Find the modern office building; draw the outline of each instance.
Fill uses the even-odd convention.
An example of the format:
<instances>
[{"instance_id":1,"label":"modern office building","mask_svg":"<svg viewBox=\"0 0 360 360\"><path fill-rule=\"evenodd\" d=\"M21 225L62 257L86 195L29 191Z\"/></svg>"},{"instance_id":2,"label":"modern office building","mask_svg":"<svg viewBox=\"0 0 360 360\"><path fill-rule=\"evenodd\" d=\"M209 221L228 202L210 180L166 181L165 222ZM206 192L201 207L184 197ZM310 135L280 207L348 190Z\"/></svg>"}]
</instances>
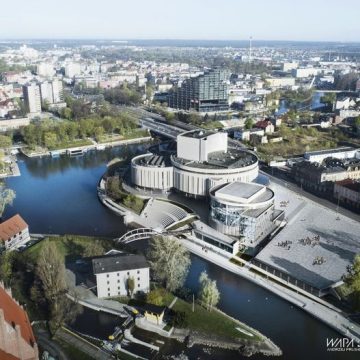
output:
<instances>
[{"instance_id":1,"label":"modern office building","mask_svg":"<svg viewBox=\"0 0 360 360\"><path fill-rule=\"evenodd\" d=\"M150 269L145 257L141 255L136 255L121 253L123 254L99 256L92 259L93 274L96 276L97 294L98 298L112 297L129 295L130 290L128 284L130 278L134 279L134 293L142 292L147 293L150 289L150 277L149 273Z\"/></svg>"},{"instance_id":2,"label":"modern office building","mask_svg":"<svg viewBox=\"0 0 360 360\"><path fill-rule=\"evenodd\" d=\"M40 113L41 111L41 93L39 85L35 83L29 83L31 84L24 85L23 88L23 92L25 104L29 113Z\"/></svg>"},{"instance_id":3,"label":"modern office building","mask_svg":"<svg viewBox=\"0 0 360 360\"><path fill-rule=\"evenodd\" d=\"M136 187L148 189L155 189L165 191L173 189L186 195L192 197L206 197L210 189L216 185L232 181L251 182L258 176L258 159L256 155L248 151L236 149L228 149L227 142L227 134L201 130L192 130L179 135L177 138L177 153L169 156L155 156L152 154L141 155L133 159L131 164L132 182Z\"/></svg>"},{"instance_id":4,"label":"modern office building","mask_svg":"<svg viewBox=\"0 0 360 360\"><path fill-rule=\"evenodd\" d=\"M211 112L226 111L229 109L228 102L228 84L229 74L226 70L220 69L212 69L204 72L203 74L184 80L180 86L179 86L170 93L168 99L168 105L169 107L181 110L194 110L200 112Z\"/></svg>"},{"instance_id":5,"label":"modern office building","mask_svg":"<svg viewBox=\"0 0 360 360\"><path fill-rule=\"evenodd\" d=\"M240 239L240 249L245 250L249 253L253 253L258 245L271 233L280 226L284 218L284 212L280 210L276 210L274 204L274 192L265 186L253 183L243 183L238 181L216 186L210 190L210 197L211 201L209 219L209 225L219 232L229 236L235 237Z\"/></svg>"}]
</instances>

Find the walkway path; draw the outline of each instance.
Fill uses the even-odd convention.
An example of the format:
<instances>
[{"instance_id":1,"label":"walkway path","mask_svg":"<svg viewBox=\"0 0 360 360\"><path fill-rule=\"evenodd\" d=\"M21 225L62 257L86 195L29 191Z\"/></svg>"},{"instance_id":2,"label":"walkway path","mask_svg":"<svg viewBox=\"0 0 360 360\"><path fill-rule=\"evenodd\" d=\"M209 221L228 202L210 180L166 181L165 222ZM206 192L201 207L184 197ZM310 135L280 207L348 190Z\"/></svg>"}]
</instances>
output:
<instances>
[{"instance_id":1,"label":"walkway path","mask_svg":"<svg viewBox=\"0 0 360 360\"><path fill-rule=\"evenodd\" d=\"M65 342L71 345L89 356L89 358L97 360L112 360L113 358L111 355L105 352L91 343L65 328L61 328L63 329L59 329L56 335L58 337Z\"/></svg>"},{"instance_id":2,"label":"walkway path","mask_svg":"<svg viewBox=\"0 0 360 360\"><path fill-rule=\"evenodd\" d=\"M50 355L55 356L60 360L71 360L73 359L69 359L60 346L52 340L51 340L49 336L46 332L42 330L38 330L36 333L36 338L37 336L38 343L44 350L48 351Z\"/></svg>"},{"instance_id":3,"label":"walkway path","mask_svg":"<svg viewBox=\"0 0 360 360\"><path fill-rule=\"evenodd\" d=\"M172 308L175 304L178 299L176 296L172 301L170 305L168 307L169 309L173 309Z\"/></svg>"},{"instance_id":4,"label":"walkway path","mask_svg":"<svg viewBox=\"0 0 360 360\"><path fill-rule=\"evenodd\" d=\"M240 267L230 262L229 259L210 250L211 251L204 252L201 246L188 239L182 241L185 247L193 253L225 269L243 277L270 291L305 310L316 318L322 321L340 333L354 340L360 344L360 326L346 317L340 312L334 310L292 290L288 289L252 272L248 269L244 267Z\"/></svg>"}]
</instances>

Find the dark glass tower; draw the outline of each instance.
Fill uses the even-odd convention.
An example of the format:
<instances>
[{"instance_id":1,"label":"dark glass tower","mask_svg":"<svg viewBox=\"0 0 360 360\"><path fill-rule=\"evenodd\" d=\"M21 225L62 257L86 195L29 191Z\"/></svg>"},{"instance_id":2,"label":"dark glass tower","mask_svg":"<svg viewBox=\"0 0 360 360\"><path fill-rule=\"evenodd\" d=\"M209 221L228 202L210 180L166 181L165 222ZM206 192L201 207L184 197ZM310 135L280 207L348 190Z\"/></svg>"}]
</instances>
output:
<instances>
[{"instance_id":1,"label":"dark glass tower","mask_svg":"<svg viewBox=\"0 0 360 360\"><path fill-rule=\"evenodd\" d=\"M177 109L188 110L194 110L200 112L208 112L225 111L229 109L228 102L228 83L229 75L228 71L220 69L213 69L206 71L201 75L187 79L179 87L169 94L168 101L169 107Z\"/></svg>"}]
</instances>

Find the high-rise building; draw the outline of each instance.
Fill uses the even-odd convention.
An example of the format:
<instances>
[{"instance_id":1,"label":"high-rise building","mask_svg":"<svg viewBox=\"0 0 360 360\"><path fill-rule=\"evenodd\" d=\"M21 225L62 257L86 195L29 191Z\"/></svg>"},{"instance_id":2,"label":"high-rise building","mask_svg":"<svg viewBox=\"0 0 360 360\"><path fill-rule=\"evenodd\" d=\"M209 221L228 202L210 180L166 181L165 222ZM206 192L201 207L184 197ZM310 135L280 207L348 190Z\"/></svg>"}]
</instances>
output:
<instances>
[{"instance_id":1,"label":"high-rise building","mask_svg":"<svg viewBox=\"0 0 360 360\"><path fill-rule=\"evenodd\" d=\"M44 77L50 77L54 76L55 72L55 70L53 64L43 62L37 65L37 74Z\"/></svg>"},{"instance_id":2,"label":"high-rise building","mask_svg":"<svg viewBox=\"0 0 360 360\"><path fill-rule=\"evenodd\" d=\"M46 102L50 104L51 104L54 102L53 95L53 90L52 85L50 82L46 81L40 84L41 95L41 98L42 102Z\"/></svg>"},{"instance_id":3,"label":"high-rise building","mask_svg":"<svg viewBox=\"0 0 360 360\"><path fill-rule=\"evenodd\" d=\"M169 94L168 101L169 107L177 109L188 110L194 110L200 112L209 112L224 111L228 110L228 83L229 75L228 71L220 69L211 69L198 76L187 79L176 89Z\"/></svg>"},{"instance_id":4,"label":"high-rise building","mask_svg":"<svg viewBox=\"0 0 360 360\"><path fill-rule=\"evenodd\" d=\"M65 76L69 78L72 78L76 76L81 74L81 67L79 63L72 62L67 64L66 63L65 70Z\"/></svg>"},{"instance_id":5,"label":"high-rise building","mask_svg":"<svg viewBox=\"0 0 360 360\"><path fill-rule=\"evenodd\" d=\"M52 82L52 88L53 102L55 103L59 103L63 101L64 100L63 91L63 85L62 81L58 79L54 79Z\"/></svg>"},{"instance_id":6,"label":"high-rise building","mask_svg":"<svg viewBox=\"0 0 360 360\"><path fill-rule=\"evenodd\" d=\"M23 92L25 104L29 113L40 113L41 111L41 94L39 85L35 83L29 83L31 84L24 85L23 88Z\"/></svg>"}]
</instances>

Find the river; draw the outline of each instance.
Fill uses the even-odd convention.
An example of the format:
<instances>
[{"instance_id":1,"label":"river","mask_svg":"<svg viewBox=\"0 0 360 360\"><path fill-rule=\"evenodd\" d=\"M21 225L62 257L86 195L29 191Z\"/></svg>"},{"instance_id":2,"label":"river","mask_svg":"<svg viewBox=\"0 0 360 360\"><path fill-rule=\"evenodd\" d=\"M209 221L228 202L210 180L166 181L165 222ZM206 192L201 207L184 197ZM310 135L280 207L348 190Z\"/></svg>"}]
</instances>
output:
<instances>
[{"instance_id":1,"label":"river","mask_svg":"<svg viewBox=\"0 0 360 360\"><path fill-rule=\"evenodd\" d=\"M3 218L5 219L19 212L28 224L32 233L65 233L116 237L127 231L120 218L101 205L97 198L96 190L97 182L106 169L106 163L116 156L121 157L129 153L139 153L144 151L147 145L131 145L98 152L90 152L82 157L72 158L66 156L55 159L49 157L28 159L19 158L21 177L9 178L5 181L9 187L15 190L17 196L12 207L7 208ZM326 338L339 337L337 333L299 309L259 287L195 256L192 256L192 263L186 286L196 292L198 285L198 279L200 272L206 269L211 278L216 279L221 295L219 308L262 332L280 346L284 353L281 359L297 360L310 359L357 359L356 353L326 352ZM101 329L101 334L93 333L93 335L106 336L114 326L113 318L104 314L85 313L79 321L78 326L86 324L85 329ZM210 356L201 355L200 359L236 359L238 355L223 355L218 350ZM196 350L190 350L190 358L200 357ZM259 359L264 357L256 356L251 359Z\"/></svg>"}]
</instances>

